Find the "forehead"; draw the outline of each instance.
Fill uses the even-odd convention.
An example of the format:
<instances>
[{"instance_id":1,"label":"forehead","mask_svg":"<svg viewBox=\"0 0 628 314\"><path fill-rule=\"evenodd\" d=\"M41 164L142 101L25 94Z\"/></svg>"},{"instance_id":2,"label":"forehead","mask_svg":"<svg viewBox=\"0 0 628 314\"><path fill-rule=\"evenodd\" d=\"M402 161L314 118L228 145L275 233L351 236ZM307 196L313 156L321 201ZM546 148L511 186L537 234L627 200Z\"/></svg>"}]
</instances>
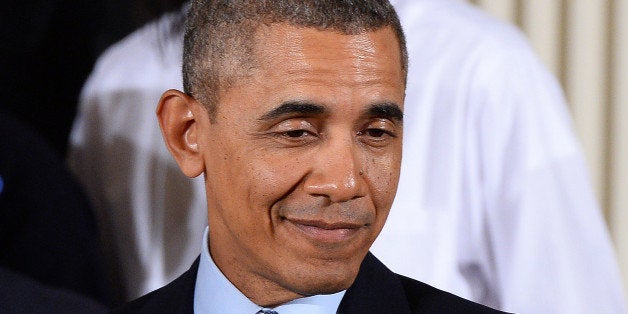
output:
<instances>
[{"instance_id":1,"label":"forehead","mask_svg":"<svg viewBox=\"0 0 628 314\"><path fill-rule=\"evenodd\" d=\"M387 27L377 30L351 35L342 34L337 32L282 24L272 24L268 26L261 26L254 34L254 43L250 51L250 58L239 68L245 71L235 75L229 83L221 88L217 112L227 113L224 117L231 117L234 123L258 119L282 104L291 103L302 103L313 104L325 109L329 121L355 122L364 117L371 107L383 104L392 104L402 111L405 94L405 75L402 69L400 49L393 30Z\"/></svg>"},{"instance_id":2,"label":"forehead","mask_svg":"<svg viewBox=\"0 0 628 314\"><path fill-rule=\"evenodd\" d=\"M399 44L391 27L386 27L373 31L367 31L357 34L349 35L330 30L320 30L281 23L259 27L256 32L253 53L256 64L255 68L266 76L271 75L287 76L296 79L319 77L321 82L330 83L329 78L333 78L334 83L343 82L350 84L363 85L382 83L382 79L391 83L404 82Z\"/></svg>"}]
</instances>

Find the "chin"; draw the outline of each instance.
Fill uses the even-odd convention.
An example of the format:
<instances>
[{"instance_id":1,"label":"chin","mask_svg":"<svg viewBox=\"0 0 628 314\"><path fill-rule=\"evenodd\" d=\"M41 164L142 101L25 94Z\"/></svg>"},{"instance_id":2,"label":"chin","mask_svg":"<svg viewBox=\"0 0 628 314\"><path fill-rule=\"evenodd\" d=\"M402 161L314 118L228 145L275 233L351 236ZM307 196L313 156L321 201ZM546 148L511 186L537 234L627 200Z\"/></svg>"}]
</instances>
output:
<instances>
[{"instance_id":1,"label":"chin","mask_svg":"<svg viewBox=\"0 0 628 314\"><path fill-rule=\"evenodd\" d=\"M351 280L346 280L341 282L335 281L337 282L331 282L329 283L321 289L319 291L317 294L332 294L348 289L352 285L355 280L355 276L351 278L349 279Z\"/></svg>"},{"instance_id":2,"label":"chin","mask_svg":"<svg viewBox=\"0 0 628 314\"><path fill-rule=\"evenodd\" d=\"M330 265L327 267L315 269L299 274L298 278L294 287L293 291L299 291L299 294L307 296L322 294L333 294L349 288L353 284L358 273L360 264L355 265Z\"/></svg>"},{"instance_id":3,"label":"chin","mask_svg":"<svg viewBox=\"0 0 628 314\"><path fill-rule=\"evenodd\" d=\"M333 294L347 289L354 283L355 277L352 277L349 279L339 281L337 277L332 280L312 282L301 285L296 289L300 291L299 294L304 296L323 295Z\"/></svg>"}]
</instances>

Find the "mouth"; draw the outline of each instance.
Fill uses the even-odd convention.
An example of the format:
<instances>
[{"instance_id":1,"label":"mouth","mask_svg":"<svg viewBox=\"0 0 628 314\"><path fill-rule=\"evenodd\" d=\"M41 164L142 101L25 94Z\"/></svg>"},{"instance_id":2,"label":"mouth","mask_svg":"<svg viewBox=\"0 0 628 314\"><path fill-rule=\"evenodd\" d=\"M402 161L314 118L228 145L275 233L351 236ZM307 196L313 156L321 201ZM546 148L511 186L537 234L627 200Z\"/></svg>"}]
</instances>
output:
<instances>
[{"instance_id":1,"label":"mouth","mask_svg":"<svg viewBox=\"0 0 628 314\"><path fill-rule=\"evenodd\" d=\"M336 244L347 241L354 237L361 229L368 226L368 224L363 224L348 222L328 222L317 220L304 220L287 218L283 218L283 221L286 222L295 227L304 235L315 242L329 244Z\"/></svg>"}]
</instances>

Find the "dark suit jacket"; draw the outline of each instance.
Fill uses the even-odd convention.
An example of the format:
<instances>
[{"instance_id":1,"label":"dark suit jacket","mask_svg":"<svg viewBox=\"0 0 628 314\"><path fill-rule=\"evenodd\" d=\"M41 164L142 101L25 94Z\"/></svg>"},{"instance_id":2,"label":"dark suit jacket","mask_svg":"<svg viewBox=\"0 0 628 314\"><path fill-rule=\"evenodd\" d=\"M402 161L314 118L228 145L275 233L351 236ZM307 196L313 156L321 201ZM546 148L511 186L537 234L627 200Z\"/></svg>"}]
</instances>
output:
<instances>
[{"instance_id":1,"label":"dark suit jacket","mask_svg":"<svg viewBox=\"0 0 628 314\"><path fill-rule=\"evenodd\" d=\"M412 279L393 273L371 254L369 253L363 262L355 282L347 291L339 306L338 313L440 313L502 313L497 311L461 298ZM198 259L188 271L168 285L134 301L113 312L115 313L193 313L193 306L194 290L198 265Z\"/></svg>"}]
</instances>

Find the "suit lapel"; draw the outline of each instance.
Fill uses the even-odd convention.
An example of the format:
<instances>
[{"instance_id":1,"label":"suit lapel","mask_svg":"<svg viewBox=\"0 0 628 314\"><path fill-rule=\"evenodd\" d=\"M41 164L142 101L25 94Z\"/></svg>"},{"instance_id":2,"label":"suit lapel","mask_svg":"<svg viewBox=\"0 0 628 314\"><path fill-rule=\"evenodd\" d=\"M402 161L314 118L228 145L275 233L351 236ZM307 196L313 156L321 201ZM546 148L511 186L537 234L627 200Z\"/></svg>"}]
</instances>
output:
<instances>
[{"instance_id":1,"label":"suit lapel","mask_svg":"<svg viewBox=\"0 0 628 314\"><path fill-rule=\"evenodd\" d=\"M411 313L405 293L404 289L397 275L387 268L369 252L362 263L357 277L354 283L347 291L338 309L338 313Z\"/></svg>"},{"instance_id":2,"label":"suit lapel","mask_svg":"<svg viewBox=\"0 0 628 314\"><path fill-rule=\"evenodd\" d=\"M198 257L189 270L169 284L159 289L136 301L141 309L137 311L133 310L127 312L131 313L172 314L191 314L195 311L193 310L194 298L194 293L199 262Z\"/></svg>"},{"instance_id":3,"label":"suit lapel","mask_svg":"<svg viewBox=\"0 0 628 314\"><path fill-rule=\"evenodd\" d=\"M178 304L177 308L172 311L165 311L162 313L193 313L194 298L194 294L200 258L197 258L188 271L187 271L172 284L168 293L173 294L173 303Z\"/></svg>"}]
</instances>

